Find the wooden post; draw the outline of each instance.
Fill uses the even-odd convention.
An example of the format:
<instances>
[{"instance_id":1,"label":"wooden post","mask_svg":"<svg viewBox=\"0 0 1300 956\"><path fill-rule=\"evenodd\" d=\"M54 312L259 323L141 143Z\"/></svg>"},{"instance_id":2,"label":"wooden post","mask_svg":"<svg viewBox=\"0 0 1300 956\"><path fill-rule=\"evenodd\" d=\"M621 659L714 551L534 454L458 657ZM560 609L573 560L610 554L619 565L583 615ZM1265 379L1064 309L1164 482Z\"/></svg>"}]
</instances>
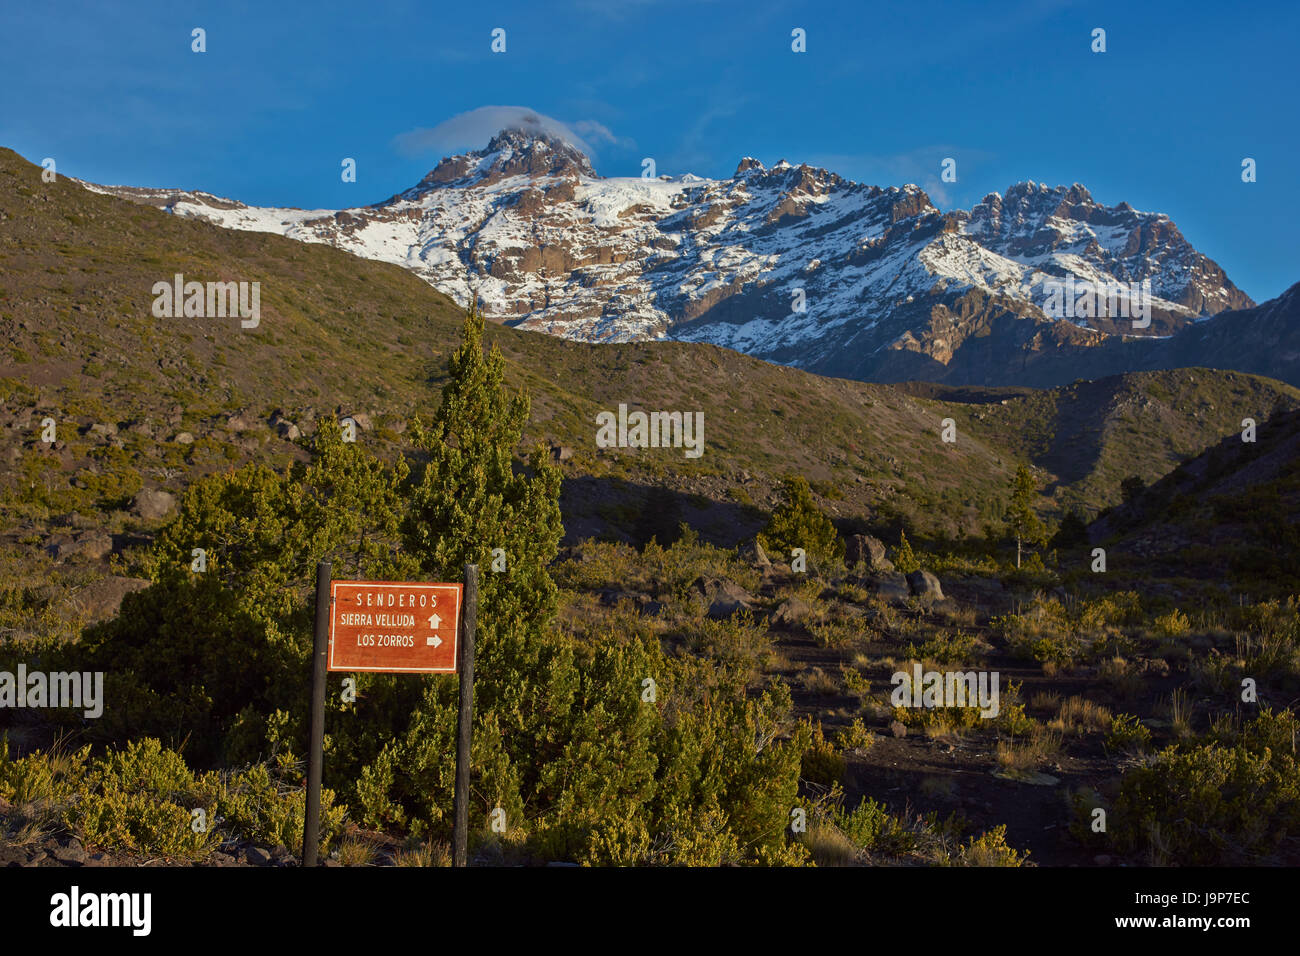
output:
<instances>
[{"instance_id":1,"label":"wooden post","mask_svg":"<svg viewBox=\"0 0 1300 956\"><path fill-rule=\"evenodd\" d=\"M331 595L330 591L331 565L326 561L320 561L317 571L315 630L313 656L307 791L302 859L304 867L316 867L318 862L320 806L322 778L323 748L328 642Z\"/></svg>"},{"instance_id":2,"label":"wooden post","mask_svg":"<svg viewBox=\"0 0 1300 956\"><path fill-rule=\"evenodd\" d=\"M459 706L457 728L457 748L454 802L453 867L467 867L468 800L469 794L473 712L474 644L478 598L478 565L466 564L465 574L458 667L459 683Z\"/></svg>"}]
</instances>

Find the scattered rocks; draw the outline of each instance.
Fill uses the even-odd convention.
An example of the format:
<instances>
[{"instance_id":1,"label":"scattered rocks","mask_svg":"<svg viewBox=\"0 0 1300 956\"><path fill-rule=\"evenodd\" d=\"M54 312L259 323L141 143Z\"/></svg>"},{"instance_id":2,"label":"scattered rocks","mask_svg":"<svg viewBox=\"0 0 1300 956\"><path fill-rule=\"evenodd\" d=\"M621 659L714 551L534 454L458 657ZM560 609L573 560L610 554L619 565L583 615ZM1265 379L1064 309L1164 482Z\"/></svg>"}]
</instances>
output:
<instances>
[{"instance_id":1,"label":"scattered rocks","mask_svg":"<svg viewBox=\"0 0 1300 956\"><path fill-rule=\"evenodd\" d=\"M294 423L284 419L275 426L277 434L282 438L289 441L293 441L301 438L301 429Z\"/></svg>"},{"instance_id":2,"label":"scattered rocks","mask_svg":"<svg viewBox=\"0 0 1300 956\"><path fill-rule=\"evenodd\" d=\"M907 729L906 725L899 721L895 720L890 723L889 729L892 735L896 738L905 738L907 735Z\"/></svg>"},{"instance_id":3,"label":"scattered rocks","mask_svg":"<svg viewBox=\"0 0 1300 956\"><path fill-rule=\"evenodd\" d=\"M146 489L138 493L133 500L131 508L132 513L145 520L156 520L166 517L176 507L176 500L173 495L160 489Z\"/></svg>"}]
</instances>

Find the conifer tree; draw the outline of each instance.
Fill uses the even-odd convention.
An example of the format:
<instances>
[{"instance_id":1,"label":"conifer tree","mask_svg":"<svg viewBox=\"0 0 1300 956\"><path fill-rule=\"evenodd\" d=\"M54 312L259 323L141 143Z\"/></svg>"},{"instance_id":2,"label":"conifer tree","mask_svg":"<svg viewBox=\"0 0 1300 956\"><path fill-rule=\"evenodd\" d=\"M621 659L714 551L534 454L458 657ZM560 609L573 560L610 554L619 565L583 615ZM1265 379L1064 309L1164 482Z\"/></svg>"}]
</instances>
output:
<instances>
[{"instance_id":1,"label":"conifer tree","mask_svg":"<svg viewBox=\"0 0 1300 956\"><path fill-rule=\"evenodd\" d=\"M903 574L910 574L920 569L920 564L913 551L904 531L900 531L900 542L895 554L894 563L896 569Z\"/></svg>"},{"instance_id":2,"label":"conifer tree","mask_svg":"<svg viewBox=\"0 0 1300 956\"><path fill-rule=\"evenodd\" d=\"M418 421L412 428L415 451L429 458L410 493L404 529L407 548L427 574L439 580L459 581L466 562L480 565L480 628L497 620L541 626L554 615L557 591L546 568L557 553L562 528L558 500L561 477L558 469L549 464L540 447L533 452L528 471L516 470L514 454L529 416L529 399L523 392L507 394L504 381L505 362L497 346L483 354L484 318L471 306L465 319L463 341L449 361L449 379L443 390L441 404L428 427ZM492 571L494 561L504 561L505 571Z\"/></svg>"},{"instance_id":3,"label":"conifer tree","mask_svg":"<svg viewBox=\"0 0 1300 956\"><path fill-rule=\"evenodd\" d=\"M1009 534L1015 538L1017 547L1017 568L1021 567L1022 549L1025 543L1041 543L1045 536L1045 528L1032 507L1038 493L1038 487L1027 467L1020 464L1010 484L1010 497L1007 511L1006 526Z\"/></svg>"},{"instance_id":4,"label":"conifer tree","mask_svg":"<svg viewBox=\"0 0 1300 956\"><path fill-rule=\"evenodd\" d=\"M803 548L815 562L830 563L843 558L845 548L829 518L818 508L812 497L811 489L806 479L799 474L784 479L782 485L782 501L773 512L768 524L759 536L759 545L788 557L793 548Z\"/></svg>"}]
</instances>

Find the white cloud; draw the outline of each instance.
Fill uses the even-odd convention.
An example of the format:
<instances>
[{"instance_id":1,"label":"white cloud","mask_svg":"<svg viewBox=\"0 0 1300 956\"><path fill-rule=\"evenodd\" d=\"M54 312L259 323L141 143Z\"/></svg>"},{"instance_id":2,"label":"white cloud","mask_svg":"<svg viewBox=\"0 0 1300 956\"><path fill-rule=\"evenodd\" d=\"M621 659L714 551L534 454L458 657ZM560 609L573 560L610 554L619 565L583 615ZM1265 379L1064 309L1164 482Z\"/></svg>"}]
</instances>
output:
<instances>
[{"instance_id":1,"label":"white cloud","mask_svg":"<svg viewBox=\"0 0 1300 956\"><path fill-rule=\"evenodd\" d=\"M567 123L522 106L483 106L452 117L430 128L417 128L398 135L393 142L400 151L412 155L435 153L441 156L467 149L483 147L501 129L515 128L544 133L568 143L590 157L594 151L594 144L612 144L624 148L633 141L618 137L602 124L593 120L583 120Z\"/></svg>"}]
</instances>

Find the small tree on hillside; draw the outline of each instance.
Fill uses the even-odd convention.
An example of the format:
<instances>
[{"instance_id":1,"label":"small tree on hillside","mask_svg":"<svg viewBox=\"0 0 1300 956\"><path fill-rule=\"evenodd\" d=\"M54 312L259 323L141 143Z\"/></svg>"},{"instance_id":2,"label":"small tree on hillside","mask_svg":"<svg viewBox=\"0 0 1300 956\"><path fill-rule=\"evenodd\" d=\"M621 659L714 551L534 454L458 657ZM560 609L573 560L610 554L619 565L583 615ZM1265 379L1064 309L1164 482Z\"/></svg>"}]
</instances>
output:
<instances>
[{"instance_id":1,"label":"small tree on hillside","mask_svg":"<svg viewBox=\"0 0 1300 956\"><path fill-rule=\"evenodd\" d=\"M845 548L829 518L819 510L813 499L810 486L804 476L794 475L784 479L782 485L782 501L774 511L768 524L759 536L759 543L767 550L773 550L788 556L793 548L803 548L815 562L828 563L843 559Z\"/></svg>"},{"instance_id":2,"label":"small tree on hillside","mask_svg":"<svg viewBox=\"0 0 1300 956\"><path fill-rule=\"evenodd\" d=\"M1146 488L1145 484L1139 476L1135 475L1131 475L1122 480L1120 487L1122 499L1125 504L1129 504L1137 500Z\"/></svg>"},{"instance_id":3,"label":"small tree on hillside","mask_svg":"<svg viewBox=\"0 0 1300 956\"><path fill-rule=\"evenodd\" d=\"M1089 537L1086 523L1076 510L1071 510L1066 512L1055 535L1051 539L1050 544L1054 547L1061 549L1068 549L1086 547L1089 543Z\"/></svg>"},{"instance_id":4,"label":"small tree on hillside","mask_svg":"<svg viewBox=\"0 0 1300 956\"><path fill-rule=\"evenodd\" d=\"M895 552L894 563L896 569L903 574L910 574L921 569L920 565L908 540L904 531L900 531L900 542Z\"/></svg>"},{"instance_id":5,"label":"small tree on hillside","mask_svg":"<svg viewBox=\"0 0 1300 956\"><path fill-rule=\"evenodd\" d=\"M1040 543L1045 539L1046 529L1032 507L1038 494L1038 487L1028 468L1022 464L1018 468L1010 484L1010 498L1007 509L1006 526L1009 534L1015 538L1017 547L1017 568L1021 567L1022 549L1024 544Z\"/></svg>"}]
</instances>

